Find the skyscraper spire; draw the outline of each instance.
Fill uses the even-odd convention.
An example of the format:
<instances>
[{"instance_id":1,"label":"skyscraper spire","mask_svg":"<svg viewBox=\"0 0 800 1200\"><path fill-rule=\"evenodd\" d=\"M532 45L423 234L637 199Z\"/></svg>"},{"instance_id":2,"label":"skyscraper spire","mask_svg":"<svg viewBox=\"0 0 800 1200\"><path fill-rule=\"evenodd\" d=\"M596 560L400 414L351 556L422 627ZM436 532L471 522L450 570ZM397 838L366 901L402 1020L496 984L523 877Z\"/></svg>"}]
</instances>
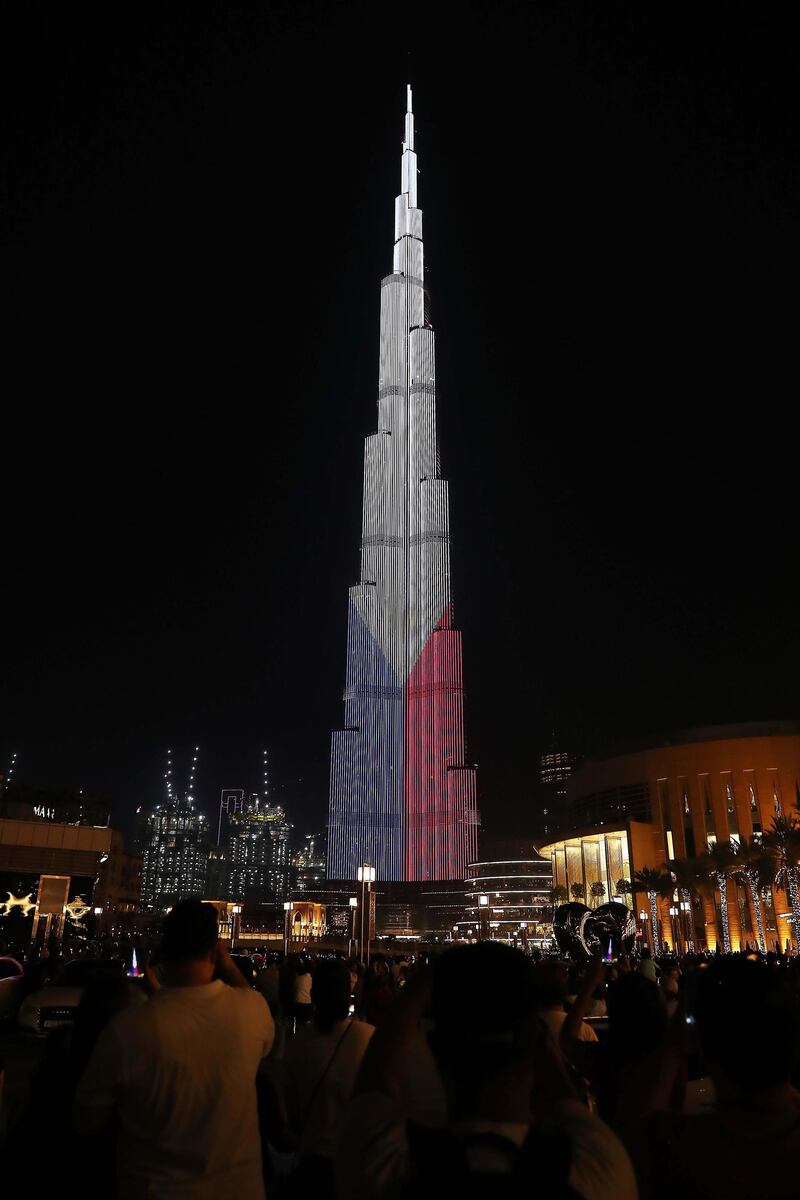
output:
<instances>
[{"instance_id":1,"label":"skyscraper spire","mask_svg":"<svg viewBox=\"0 0 800 1200\"><path fill-rule=\"evenodd\" d=\"M477 856L476 770L465 762L461 635L454 627L450 587L448 483L440 476L436 416L435 336L427 317L421 211L417 206L417 171L411 89L408 85L400 192L395 201L393 271L381 282L381 302L377 432L366 438L360 582L350 589L345 693L345 727L332 734L327 875L332 879L354 880L359 863L374 865L379 880L463 880L466 864Z\"/></svg>"},{"instance_id":2,"label":"skyscraper spire","mask_svg":"<svg viewBox=\"0 0 800 1200\"><path fill-rule=\"evenodd\" d=\"M414 149L414 119L412 107L412 91L410 83L407 87L407 109L405 117L405 124L402 159L401 188L401 193L407 195L409 208L417 208L417 168L416 155Z\"/></svg>"}]
</instances>

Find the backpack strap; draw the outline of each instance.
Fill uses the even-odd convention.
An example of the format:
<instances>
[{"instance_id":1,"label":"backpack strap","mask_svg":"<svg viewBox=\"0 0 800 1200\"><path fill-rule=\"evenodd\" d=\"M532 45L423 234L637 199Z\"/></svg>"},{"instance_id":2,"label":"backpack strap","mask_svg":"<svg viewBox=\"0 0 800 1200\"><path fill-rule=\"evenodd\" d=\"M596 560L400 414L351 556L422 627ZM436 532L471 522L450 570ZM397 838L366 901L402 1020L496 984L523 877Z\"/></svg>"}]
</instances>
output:
<instances>
[{"instance_id":1,"label":"backpack strap","mask_svg":"<svg viewBox=\"0 0 800 1200\"><path fill-rule=\"evenodd\" d=\"M328 1060L311 1093L299 1131L298 1141L302 1136L305 1130L315 1102L341 1047L352 1027L352 1022L348 1020L347 1026L340 1036Z\"/></svg>"}]
</instances>

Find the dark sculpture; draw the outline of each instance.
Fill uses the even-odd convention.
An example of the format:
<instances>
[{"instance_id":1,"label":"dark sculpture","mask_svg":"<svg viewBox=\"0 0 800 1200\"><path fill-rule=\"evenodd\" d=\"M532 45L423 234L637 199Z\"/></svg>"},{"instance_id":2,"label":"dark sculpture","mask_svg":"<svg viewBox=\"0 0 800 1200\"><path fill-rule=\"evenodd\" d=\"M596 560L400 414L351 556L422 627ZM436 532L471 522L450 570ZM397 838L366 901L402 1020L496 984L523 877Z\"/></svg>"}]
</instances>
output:
<instances>
[{"instance_id":1,"label":"dark sculpture","mask_svg":"<svg viewBox=\"0 0 800 1200\"><path fill-rule=\"evenodd\" d=\"M630 954L635 940L636 926L634 915L623 903L612 901L593 909L576 902L565 904L556 909L553 920L554 935L560 950L578 963L590 957L599 957L609 961L616 961L622 952Z\"/></svg>"}]
</instances>

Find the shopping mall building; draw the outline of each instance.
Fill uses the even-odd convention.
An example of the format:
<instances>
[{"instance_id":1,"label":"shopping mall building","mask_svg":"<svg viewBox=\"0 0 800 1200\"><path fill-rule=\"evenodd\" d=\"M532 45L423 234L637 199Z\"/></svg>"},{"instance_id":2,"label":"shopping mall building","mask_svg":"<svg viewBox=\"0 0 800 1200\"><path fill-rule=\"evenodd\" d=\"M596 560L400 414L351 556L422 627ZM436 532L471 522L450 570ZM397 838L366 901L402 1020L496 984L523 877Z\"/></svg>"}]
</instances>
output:
<instances>
[{"instance_id":1,"label":"shopping mall building","mask_svg":"<svg viewBox=\"0 0 800 1200\"><path fill-rule=\"evenodd\" d=\"M582 899L588 906L601 902L592 884L602 885L604 900L616 899L618 881L630 881L643 868L660 868L667 860L695 858L716 842L727 842L769 831L774 816L797 814L800 797L800 721L700 728L681 732L659 742L652 741L588 761L571 776L566 802L549 826L553 835L537 847L541 855L553 861L553 884L566 887L570 899ZM732 949L756 942L754 910L746 888L731 879L728 885L728 907ZM695 942L715 950L720 926L718 891L708 886L694 900L693 922ZM780 888L768 887L763 892L767 944L784 946L792 937L787 896ZM658 900L662 936L670 945L681 944L680 918L669 913L679 900L678 894ZM641 909L643 897L637 896L634 902Z\"/></svg>"}]
</instances>

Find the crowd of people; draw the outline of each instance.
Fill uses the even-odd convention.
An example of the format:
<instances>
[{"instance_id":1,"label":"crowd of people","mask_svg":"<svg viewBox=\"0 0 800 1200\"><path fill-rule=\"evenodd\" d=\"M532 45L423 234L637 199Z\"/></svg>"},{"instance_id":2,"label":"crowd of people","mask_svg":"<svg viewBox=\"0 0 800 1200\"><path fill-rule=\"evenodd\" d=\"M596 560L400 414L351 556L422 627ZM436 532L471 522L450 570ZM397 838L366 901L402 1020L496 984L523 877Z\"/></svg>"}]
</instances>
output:
<instances>
[{"instance_id":1,"label":"crowd of people","mask_svg":"<svg viewBox=\"0 0 800 1200\"><path fill-rule=\"evenodd\" d=\"M578 964L489 941L449 948L429 961L377 959L367 968L336 956L252 956L241 970L218 936L215 908L189 899L166 916L160 949L138 987L123 978L99 978L85 989L71 1035L52 1038L31 1094L32 1105L63 1116L47 1137L49 1156L76 1165L82 1196L259 1198L310 1194L362 1198L521 1195L609 1200L792 1196L800 1143L800 961L777 954L689 955ZM35 1155L43 1134L31 1108L7 1130L6 1155Z\"/></svg>"}]
</instances>

